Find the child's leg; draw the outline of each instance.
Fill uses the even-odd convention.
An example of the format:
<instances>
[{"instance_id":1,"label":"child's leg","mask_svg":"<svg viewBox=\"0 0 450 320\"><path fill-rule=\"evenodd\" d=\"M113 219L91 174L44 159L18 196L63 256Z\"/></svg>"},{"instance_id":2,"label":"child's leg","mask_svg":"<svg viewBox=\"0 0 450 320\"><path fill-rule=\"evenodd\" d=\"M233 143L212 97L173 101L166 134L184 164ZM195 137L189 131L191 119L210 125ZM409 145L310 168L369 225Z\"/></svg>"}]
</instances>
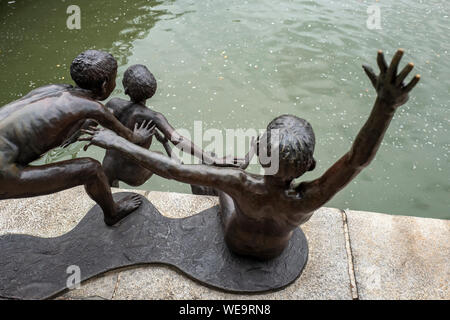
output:
<instances>
[{"instance_id":1,"label":"child's leg","mask_svg":"<svg viewBox=\"0 0 450 320\"><path fill-rule=\"evenodd\" d=\"M99 162L90 158L81 158L77 159L59 162L52 164L40 166L30 166L20 170L19 174L14 175L0 174L0 199L4 199L28 197L50 194L74 187L80 185L84 185L87 193L103 210L105 222L109 225L114 224L133 211L138 208L141 202L138 196L131 196L116 203L114 203L109 185L106 177Z\"/></svg>"},{"instance_id":2,"label":"child's leg","mask_svg":"<svg viewBox=\"0 0 450 320\"><path fill-rule=\"evenodd\" d=\"M108 182L111 187L119 187L119 182L117 176L117 169L115 165L116 164L114 160L113 151L111 150L107 150L104 157L102 164L103 169L106 176L108 180Z\"/></svg>"},{"instance_id":3,"label":"child's leg","mask_svg":"<svg viewBox=\"0 0 450 320\"><path fill-rule=\"evenodd\" d=\"M105 155L102 165L105 173L108 179L109 185L112 187L118 187L118 182L121 181L131 186L137 187L145 183L153 174L149 169L144 168L134 161L122 155L121 153L114 150L108 150Z\"/></svg>"}]
</instances>

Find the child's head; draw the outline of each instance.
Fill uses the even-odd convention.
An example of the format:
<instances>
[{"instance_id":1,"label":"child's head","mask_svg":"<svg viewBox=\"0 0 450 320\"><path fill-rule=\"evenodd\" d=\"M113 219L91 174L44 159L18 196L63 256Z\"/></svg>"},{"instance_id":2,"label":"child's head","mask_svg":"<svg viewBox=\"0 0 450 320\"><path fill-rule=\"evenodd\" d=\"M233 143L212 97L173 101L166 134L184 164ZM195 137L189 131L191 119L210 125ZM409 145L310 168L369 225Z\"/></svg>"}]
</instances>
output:
<instances>
[{"instance_id":1,"label":"child's head","mask_svg":"<svg viewBox=\"0 0 450 320\"><path fill-rule=\"evenodd\" d=\"M79 87L85 89L93 91L99 100L103 100L109 97L116 85L115 79L117 74L117 62L111 54L102 51L94 50L87 50L76 57L73 61L70 68L71 77Z\"/></svg>"},{"instance_id":2,"label":"child's head","mask_svg":"<svg viewBox=\"0 0 450 320\"><path fill-rule=\"evenodd\" d=\"M271 150L278 150L278 166L278 170L272 174L285 180L291 180L300 176L306 172L314 169L316 163L313 155L315 144L315 136L311 125L305 120L292 115L283 115L276 118L269 123L267 130L260 142L258 148L258 154L261 165L266 168L274 168L274 164L270 163L266 164L261 161L262 154L267 156L272 160L276 160L277 158L271 156ZM273 142L277 145L272 145Z\"/></svg>"},{"instance_id":3,"label":"child's head","mask_svg":"<svg viewBox=\"0 0 450 320\"><path fill-rule=\"evenodd\" d=\"M125 94L129 95L132 101L137 103L140 102L144 102L155 94L157 88L157 84L156 80L151 72L143 65L138 64L130 66L125 72L122 82L125 90Z\"/></svg>"}]
</instances>

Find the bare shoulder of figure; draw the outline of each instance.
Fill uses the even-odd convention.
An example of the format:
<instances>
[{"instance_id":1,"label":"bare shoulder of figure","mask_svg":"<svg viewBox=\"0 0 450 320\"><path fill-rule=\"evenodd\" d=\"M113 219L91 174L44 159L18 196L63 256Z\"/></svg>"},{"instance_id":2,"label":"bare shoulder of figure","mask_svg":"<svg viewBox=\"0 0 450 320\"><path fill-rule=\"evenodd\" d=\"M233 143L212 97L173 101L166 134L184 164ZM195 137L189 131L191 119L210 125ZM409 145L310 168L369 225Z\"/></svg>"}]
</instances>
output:
<instances>
[{"instance_id":1,"label":"bare shoulder of figure","mask_svg":"<svg viewBox=\"0 0 450 320\"><path fill-rule=\"evenodd\" d=\"M227 169L236 172L237 170L241 190L245 190L258 194L262 194L266 192L266 189L263 176L246 172L243 170L235 168L231 168Z\"/></svg>"},{"instance_id":2,"label":"bare shoulder of figure","mask_svg":"<svg viewBox=\"0 0 450 320\"><path fill-rule=\"evenodd\" d=\"M131 105L130 101L121 98L115 97L111 99L110 99L105 105L107 109L111 112L117 117L126 109Z\"/></svg>"},{"instance_id":3,"label":"bare shoulder of figure","mask_svg":"<svg viewBox=\"0 0 450 320\"><path fill-rule=\"evenodd\" d=\"M29 92L24 96L17 100L23 100L38 96L47 96L51 95L56 94L59 92L66 91L72 88L72 86L70 85L59 84L55 85L56 84L50 84L52 85L47 85L34 89L33 90Z\"/></svg>"},{"instance_id":4,"label":"bare shoulder of figure","mask_svg":"<svg viewBox=\"0 0 450 320\"><path fill-rule=\"evenodd\" d=\"M27 95L31 95L43 93L54 92L69 90L70 89L74 87L72 85L64 84L49 84L51 85L46 85L35 89L29 92Z\"/></svg>"},{"instance_id":5,"label":"bare shoulder of figure","mask_svg":"<svg viewBox=\"0 0 450 320\"><path fill-rule=\"evenodd\" d=\"M90 98L82 95L72 94L64 94L64 96L60 97L64 100L60 104L67 108L72 108L70 109L76 108L80 112L85 114L96 113L103 114L107 110L105 106L100 102Z\"/></svg>"},{"instance_id":6,"label":"bare shoulder of figure","mask_svg":"<svg viewBox=\"0 0 450 320\"><path fill-rule=\"evenodd\" d=\"M147 108L146 111L147 114L152 117L154 121L160 122L165 121L163 122L167 122L167 120L165 116L161 113L157 111L155 111L151 109Z\"/></svg>"},{"instance_id":7,"label":"bare shoulder of figure","mask_svg":"<svg viewBox=\"0 0 450 320\"><path fill-rule=\"evenodd\" d=\"M167 121L163 114L160 113L149 108L144 108L146 109L141 109L137 110L134 114L134 118L142 120L153 121L155 125L159 128L160 128L161 124L166 123Z\"/></svg>"},{"instance_id":8,"label":"bare shoulder of figure","mask_svg":"<svg viewBox=\"0 0 450 320\"><path fill-rule=\"evenodd\" d=\"M47 85L35 89L31 91L24 96L1 107L2 112L3 116L10 113L18 110L23 107L27 105L33 104L38 102L45 98L49 98L56 97L69 90L73 86L67 85Z\"/></svg>"},{"instance_id":9,"label":"bare shoulder of figure","mask_svg":"<svg viewBox=\"0 0 450 320\"><path fill-rule=\"evenodd\" d=\"M116 97L115 97L111 99L105 104L106 107L111 108L119 107L130 103L130 102L124 99Z\"/></svg>"}]
</instances>

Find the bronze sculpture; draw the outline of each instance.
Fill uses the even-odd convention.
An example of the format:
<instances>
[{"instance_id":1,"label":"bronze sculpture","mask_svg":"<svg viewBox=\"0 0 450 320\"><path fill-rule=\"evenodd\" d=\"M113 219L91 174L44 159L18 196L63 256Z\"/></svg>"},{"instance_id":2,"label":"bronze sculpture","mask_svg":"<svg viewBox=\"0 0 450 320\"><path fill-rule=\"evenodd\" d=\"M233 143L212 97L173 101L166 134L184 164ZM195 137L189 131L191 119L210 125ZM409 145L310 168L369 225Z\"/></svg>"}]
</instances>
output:
<instances>
[{"instance_id":1,"label":"bronze sculpture","mask_svg":"<svg viewBox=\"0 0 450 320\"><path fill-rule=\"evenodd\" d=\"M269 123L265 135L269 138L273 129L279 130L279 169L276 174L263 176L247 173L241 169L229 168L218 168L202 165L183 165L178 162L130 143L109 130L93 128L83 131L91 136L78 139L104 148L117 150L136 160L140 165L167 179L175 179L185 183L202 185L216 188L219 192L222 224L227 245L235 253L260 259L271 259L280 255L288 244L294 230L309 219L315 210L322 206L344 187L372 161L397 108L408 101L408 94L421 79L418 74L405 86L404 81L413 68L413 63L408 63L401 72L397 74L398 65L403 55L403 50L397 50L390 65L386 64L383 53L379 50L377 60L380 71L378 77L368 65L363 68L377 92L377 98L369 118L357 136L350 151L342 157L318 179L293 186L292 181L307 171L315 169L315 161L313 157L315 139L313 130L307 121L291 115L282 115ZM153 134L153 128L148 125L141 125L134 130L142 136L149 136ZM265 148L270 149L270 138L267 146L257 145L257 156Z\"/></svg>"},{"instance_id":2,"label":"bronze sculpture","mask_svg":"<svg viewBox=\"0 0 450 320\"><path fill-rule=\"evenodd\" d=\"M23 97L0 108L0 199L7 199L45 195L80 185L84 185L87 193L103 210L105 223L111 226L139 207L141 200L134 195L125 198L118 202L113 201L108 181L99 162L90 158L82 158L38 166L30 166L29 163L37 159L51 149L59 146L80 129L86 119L93 119L105 127L115 131L120 135L133 142L140 143L143 139L121 124L98 100L105 100L114 91L118 64L111 54L94 50L88 50L76 57L71 64L71 75L77 86L65 85L49 85L35 89Z\"/></svg>"},{"instance_id":3,"label":"bronze sculpture","mask_svg":"<svg viewBox=\"0 0 450 320\"><path fill-rule=\"evenodd\" d=\"M122 82L126 94L130 97L129 101L119 98L113 98L105 105L123 125L132 130L137 123L147 122L159 130L162 134L156 131L156 137L158 141L162 143L168 155L174 158L170 142L180 149L186 151L202 160L202 162L219 166L235 166L242 165L242 159L233 159L226 157L219 159L205 152L188 139L177 133L162 113L152 110L146 106L146 100L150 99L155 93L157 88L157 83L155 78L145 65L136 64L131 66L125 71ZM103 160L102 165L111 187L119 187L119 181L122 181L132 186L139 186L145 183L153 174L153 172L139 165L139 164L115 150L107 150ZM151 147L153 135L149 135L145 140L138 144L142 147L147 149ZM76 141L82 132L79 130L64 143L65 146ZM80 129L85 129L91 126L96 126L97 122L87 119ZM192 186L192 190L196 193L206 194L208 192L198 186ZM202 189L203 192L197 190Z\"/></svg>"}]
</instances>

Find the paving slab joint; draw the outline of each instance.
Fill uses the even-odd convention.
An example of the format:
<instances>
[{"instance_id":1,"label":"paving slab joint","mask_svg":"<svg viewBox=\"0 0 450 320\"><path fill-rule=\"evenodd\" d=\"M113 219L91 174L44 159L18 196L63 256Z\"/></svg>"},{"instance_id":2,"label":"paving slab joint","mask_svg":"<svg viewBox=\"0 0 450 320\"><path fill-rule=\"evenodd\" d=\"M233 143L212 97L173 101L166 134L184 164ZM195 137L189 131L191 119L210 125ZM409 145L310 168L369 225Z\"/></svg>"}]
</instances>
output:
<instances>
[{"instance_id":1,"label":"paving slab joint","mask_svg":"<svg viewBox=\"0 0 450 320\"><path fill-rule=\"evenodd\" d=\"M117 274L117 277L113 292L111 298L111 300L114 300L116 293L116 292L118 288L120 283L120 278L121 272L120 270Z\"/></svg>"},{"instance_id":2,"label":"paving slab joint","mask_svg":"<svg viewBox=\"0 0 450 320\"><path fill-rule=\"evenodd\" d=\"M348 209L343 209L345 210L340 210L342 215L344 233L346 248L347 257L348 265L348 272L350 280L350 289L353 301L354 300L359 300L358 290L354 268L352 249L351 245L351 241L349 232L348 225L347 215Z\"/></svg>"}]
</instances>

